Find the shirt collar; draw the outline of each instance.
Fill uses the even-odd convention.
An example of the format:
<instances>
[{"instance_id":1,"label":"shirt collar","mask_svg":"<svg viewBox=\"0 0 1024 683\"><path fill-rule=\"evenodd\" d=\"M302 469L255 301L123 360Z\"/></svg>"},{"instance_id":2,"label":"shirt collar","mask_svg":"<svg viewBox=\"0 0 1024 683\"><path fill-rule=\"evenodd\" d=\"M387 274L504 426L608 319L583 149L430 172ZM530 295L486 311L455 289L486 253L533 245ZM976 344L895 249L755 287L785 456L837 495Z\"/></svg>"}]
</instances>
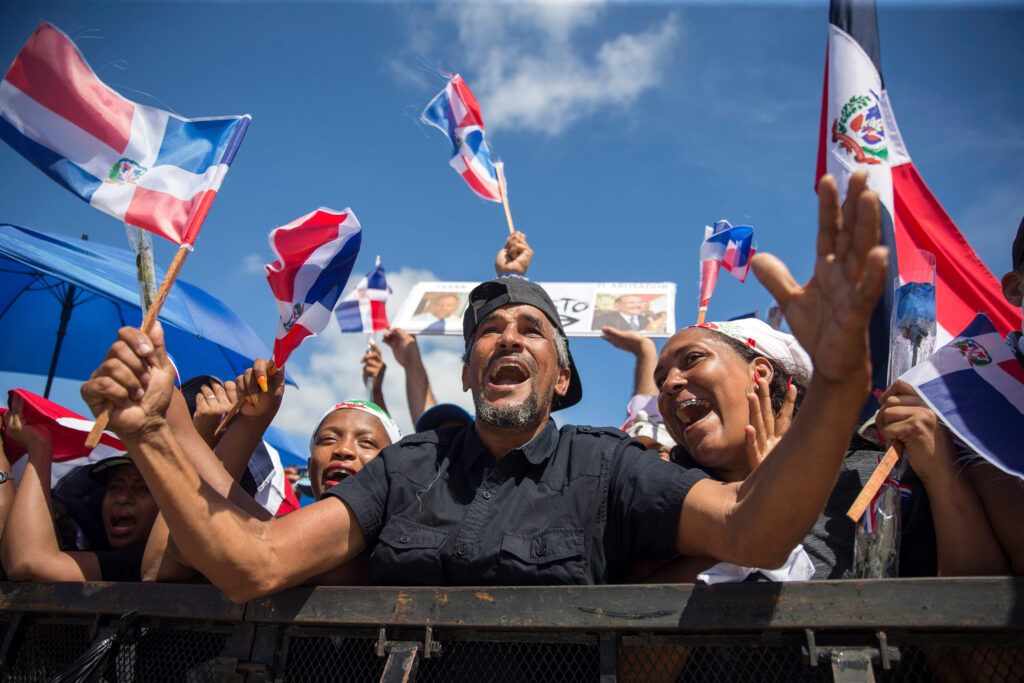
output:
<instances>
[{"instance_id":1,"label":"shirt collar","mask_svg":"<svg viewBox=\"0 0 1024 683\"><path fill-rule=\"evenodd\" d=\"M557 444L558 430L553 420L550 418L542 431L530 441L522 446L509 452L521 451L530 463L536 465L541 464L553 454ZM460 458L463 471L468 473L480 456L487 453L487 449L476 433L475 428L472 423L467 427L468 431Z\"/></svg>"}]
</instances>

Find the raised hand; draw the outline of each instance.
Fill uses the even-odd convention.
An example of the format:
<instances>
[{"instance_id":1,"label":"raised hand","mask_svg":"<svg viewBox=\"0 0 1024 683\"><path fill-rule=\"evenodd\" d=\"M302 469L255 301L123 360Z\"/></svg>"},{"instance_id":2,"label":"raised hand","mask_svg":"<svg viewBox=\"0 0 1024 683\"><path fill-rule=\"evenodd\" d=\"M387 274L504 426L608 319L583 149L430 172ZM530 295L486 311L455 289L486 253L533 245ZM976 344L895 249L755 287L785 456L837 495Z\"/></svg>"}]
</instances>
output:
<instances>
[{"instance_id":1,"label":"raised hand","mask_svg":"<svg viewBox=\"0 0 1024 683\"><path fill-rule=\"evenodd\" d=\"M371 340L368 349L361 360L363 367L363 383L364 385L372 378L374 387L379 387L383 381L384 375L387 367L382 358L381 352L378 346Z\"/></svg>"},{"instance_id":2,"label":"raised hand","mask_svg":"<svg viewBox=\"0 0 1024 683\"><path fill-rule=\"evenodd\" d=\"M879 245L879 211L877 194L867 189L867 173L859 172L851 176L847 200L840 210L835 180L829 175L823 176L818 187L819 206L818 219L817 254L813 277L803 286L799 285L782 262L771 254L759 253L751 260L754 271L759 280L777 300L793 333L814 361L814 375L831 382L864 382L866 392L870 376L867 332L870 315L884 288L887 273L888 249Z\"/></svg>"},{"instance_id":3,"label":"raised hand","mask_svg":"<svg viewBox=\"0 0 1024 683\"><path fill-rule=\"evenodd\" d=\"M3 416L4 426L8 437L18 443L30 454L47 455L52 456L52 435L48 429L42 425L28 424L24 421L23 410L23 399L16 394L12 393L9 409Z\"/></svg>"},{"instance_id":4,"label":"raised hand","mask_svg":"<svg viewBox=\"0 0 1024 683\"><path fill-rule=\"evenodd\" d=\"M230 404L234 405L240 397L248 397L242 405L239 414L247 418L260 420L269 424L279 409L285 389L284 368L276 368L274 373L268 375L269 361L259 358L254 361L253 365L235 380L234 393L236 397Z\"/></svg>"},{"instance_id":5,"label":"raised hand","mask_svg":"<svg viewBox=\"0 0 1024 683\"><path fill-rule=\"evenodd\" d=\"M404 368L408 369L411 363L416 362L421 363L419 350L415 337L407 332L400 328L391 328L382 337L383 341L391 347L393 355L398 363Z\"/></svg>"},{"instance_id":6,"label":"raised hand","mask_svg":"<svg viewBox=\"0 0 1024 683\"><path fill-rule=\"evenodd\" d=\"M124 441L137 437L147 429L163 426L173 387L175 374L165 352L162 328L159 322L154 322L148 335L136 328L124 327L119 330L117 341L111 346L104 361L81 387L81 395L95 416L101 414L108 404L111 408L109 428Z\"/></svg>"},{"instance_id":7,"label":"raised hand","mask_svg":"<svg viewBox=\"0 0 1024 683\"><path fill-rule=\"evenodd\" d=\"M521 232L515 231L508 236L505 243L497 255L495 261L495 271L498 276L505 274L512 274L525 275L532 259L533 251L527 243L525 235Z\"/></svg>"}]
</instances>

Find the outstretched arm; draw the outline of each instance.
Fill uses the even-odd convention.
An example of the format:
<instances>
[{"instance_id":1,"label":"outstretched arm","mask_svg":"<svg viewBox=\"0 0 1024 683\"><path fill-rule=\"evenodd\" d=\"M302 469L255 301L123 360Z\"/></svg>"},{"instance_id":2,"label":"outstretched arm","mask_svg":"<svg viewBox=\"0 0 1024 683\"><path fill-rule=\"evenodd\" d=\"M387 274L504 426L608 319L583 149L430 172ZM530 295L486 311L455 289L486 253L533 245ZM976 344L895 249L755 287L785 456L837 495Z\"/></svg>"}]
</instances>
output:
<instances>
[{"instance_id":1,"label":"outstretched arm","mask_svg":"<svg viewBox=\"0 0 1024 683\"><path fill-rule=\"evenodd\" d=\"M164 351L162 329L157 322L148 336L135 328L122 328L105 361L82 387L82 396L95 414L111 406L110 426L127 447L161 509L172 537L189 562L234 600L243 601L298 584L341 563L360 552L365 545L360 529L346 504L335 498L313 504L280 519L259 520L235 505L203 479L179 443L166 415L173 390L173 371Z\"/></svg>"},{"instance_id":2,"label":"outstretched arm","mask_svg":"<svg viewBox=\"0 0 1024 683\"><path fill-rule=\"evenodd\" d=\"M415 337L400 328L388 329L382 340L389 345L397 361L404 368L406 377L406 393L411 418L414 423L424 411L436 405L436 401L431 389L429 381L418 347Z\"/></svg>"},{"instance_id":3,"label":"outstretched arm","mask_svg":"<svg viewBox=\"0 0 1024 683\"><path fill-rule=\"evenodd\" d=\"M870 390L870 365L867 333L868 321L886 279L887 250L879 245L878 195L866 189L866 173L857 173L851 178L848 198L841 210L834 178L825 175L819 184L817 256L813 278L801 287L781 261L767 254L758 254L753 261L754 273L780 304L792 330L815 364L803 408L769 455L743 482L726 484L706 479L696 483L685 498L677 535L677 550L685 555L707 555L744 566L777 567L784 563L792 548L801 541L819 515L832 490L861 407Z\"/></svg>"},{"instance_id":4,"label":"outstretched arm","mask_svg":"<svg viewBox=\"0 0 1024 683\"><path fill-rule=\"evenodd\" d=\"M28 452L28 460L10 511L10 515L1 544L3 561L8 577L13 580L92 581L102 579L99 562L93 552L65 552L60 550L53 523L50 489L52 454L52 435L42 426L25 424L22 418L22 400L14 394L9 411L4 416L8 436L21 444Z\"/></svg>"}]
</instances>

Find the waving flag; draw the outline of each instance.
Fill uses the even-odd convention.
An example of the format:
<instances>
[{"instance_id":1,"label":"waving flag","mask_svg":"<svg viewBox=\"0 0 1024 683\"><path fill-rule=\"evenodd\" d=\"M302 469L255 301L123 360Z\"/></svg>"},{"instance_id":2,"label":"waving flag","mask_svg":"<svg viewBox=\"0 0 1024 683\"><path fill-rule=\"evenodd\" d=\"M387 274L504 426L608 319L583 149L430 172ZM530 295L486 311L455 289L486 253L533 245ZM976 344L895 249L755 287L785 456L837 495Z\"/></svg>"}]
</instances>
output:
<instances>
[{"instance_id":1,"label":"waving flag","mask_svg":"<svg viewBox=\"0 0 1024 683\"><path fill-rule=\"evenodd\" d=\"M41 425L51 432L53 439L53 464L51 482L55 484L59 479L76 466L94 463L111 456L124 453L126 449L118 439L109 433L104 432L96 449L86 448L85 442L94 422L54 402L23 389L13 389L8 392L8 406L16 396L22 400L22 416L25 424ZM18 462L26 452L18 442L8 436L4 427L0 426L5 453L12 464ZM7 410L0 408L0 416Z\"/></svg>"},{"instance_id":2,"label":"waving flag","mask_svg":"<svg viewBox=\"0 0 1024 683\"><path fill-rule=\"evenodd\" d=\"M831 0L830 19L816 179L826 172L833 173L844 196L850 174L861 169L869 173L869 186L881 196L883 241L891 250L890 274L886 291L872 318L870 336L875 387L886 387L889 346L889 328L893 298L892 283L898 274L906 276L920 269L922 261L919 250L929 251L936 257L937 341L942 344L957 330L964 329L978 312L988 312L996 328L1003 334L1021 327L1020 311L1009 306L1001 294L1000 284L986 267L928 189L915 168L904 146L881 75L879 38L874 0ZM873 400L866 413L876 409Z\"/></svg>"},{"instance_id":3,"label":"waving flag","mask_svg":"<svg viewBox=\"0 0 1024 683\"><path fill-rule=\"evenodd\" d=\"M129 101L100 81L71 40L56 27L43 22L22 48L0 84L0 137L47 175L95 207L125 222L182 244L192 245L248 126L250 116L185 119L162 110Z\"/></svg>"},{"instance_id":4,"label":"waving flag","mask_svg":"<svg viewBox=\"0 0 1024 683\"><path fill-rule=\"evenodd\" d=\"M1024 476L1024 450L1020 447L1024 440L1024 369L991 321L980 313L958 337L903 375L901 379L915 386L918 393L952 431L972 450L1002 469L1018 476Z\"/></svg>"},{"instance_id":5,"label":"waving flag","mask_svg":"<svg viewBox=\"0 0 1024 683\"><path fill-rule=\"evenodd\" d=\"M497 172L489 159L488 148L484 139L484 125L476 99L459 74L455 75L446 86L428 105L421 115L421 121L438 128L448 136L454 146L450 164L464 179L473 191L483 198L491 201L502 202Z\"/></svg>"},{"instance_id":6,"label":"waving flag","mask_svg":"<svg viewBox=\"0 0 1024 683\"><path fill-rule=\"evenodd\" d=\"M743 283L749 271L750 260L756 251L756 243L753 236L753 228L749 226L731 226L728 221L720 220L715 223L714 227L706 226L704 240L700 248L701 270L699 322L703 322L703 318L717 281L719 266L724 268Z\"/></svg>"},{"instance_id":7,"label":"waving flag","mask_svg":"<svg viewBox=\"0 0 1024 683\"><path fill-rule=\"evenodd\" d=\"M386 313L386 302L391 292L390 288L387 284L384 271L378 258L375 268L366 275L335 309L335 314L342 332L375 332L388 329L389 324Z\"/></svg>"},{"instance_id":8,"label":"waving flag","mask_svg":"<svg viewBox=\"0 0 1024 683\"><path fill-rule=\"evenodd\" d=\"M361 228L350 208L340 212L321 208L271 232L269 238L270 246L278 258L274 263L264 266L267 278L279 308L280 318L273 354L276 365L282 368L290 354L306 337L319 334L326 326L349 277L361 244Z\"/></svg>"}]
</instances>

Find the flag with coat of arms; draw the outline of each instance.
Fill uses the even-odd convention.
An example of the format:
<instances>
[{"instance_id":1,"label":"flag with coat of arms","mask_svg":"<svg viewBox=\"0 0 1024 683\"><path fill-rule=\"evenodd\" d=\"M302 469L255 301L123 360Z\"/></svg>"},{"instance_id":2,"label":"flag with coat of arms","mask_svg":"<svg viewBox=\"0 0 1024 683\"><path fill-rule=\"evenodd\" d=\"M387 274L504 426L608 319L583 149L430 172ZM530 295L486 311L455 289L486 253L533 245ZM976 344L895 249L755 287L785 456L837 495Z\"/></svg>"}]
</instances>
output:
<instances>
[{"instance_id":1,"label":"flag with coat of arms","mask_svg":"<svg viewBox=\"0 0 1024 683\"><path fill-rule=\"evenodd\" d=\"M283 367L289 355L307 337L319 334L327 326L332 312L347 282L361 245L361 227L352 211L347 208L340 212L325 208L321 208L274 230L269 235L270 246L277 257L276 261L264 267L268 282L278 305L280 318L272 357L277 367Z\"/></svg>"},{"instance_id":2,"label":"flag with coat of arms","mask_svg":"<svg viewBox=\"0 0 1024 683\"><path fill-rule=\"evenodd\" d=\"M44 173L94 207L130 224L164 237L180 245L192 245L251 121L249 115L188 119L126 99L101 81L68 36L49 23L42 22L20 51L0 84L0 137Z\"/></svg>"},{"instance_id":3,"label":"flag with coat of arms","mask_svg":"<svg viewBox=\"0 0 1024 683\"><path fill-rule=\"evenodd\" d=\"M335 313L341 332L375 332L386 330L389 325L386 312L386 303L391 291L386 281L385 272L378 257L376 265L336 307Z\"/></svg>"},{"instance_id":4,"label":"flag with coat of arms","mask_svg":"<svg viewBox=\"0 0 1024 683\"><path fill-rule=\"evenodd\" d=\"M502 201L497 171L489 158L489 149L484 139L484 124L476 98L460 76L456 74L445 87L427 106L421 115L421 121L436 127L447 135L453 146L450 164L463 178L473 191L486 200L497 202Z\"/></svg>"},{"instance_id":5,"label":"flag with coat of arms","mask_svg":"<svg viewBox=\"0 0 1024 683\"><path fill-rule=\"evenodd\" d=\"M879 34L874 0L831 0L816 180L827 172L834 176L843 199L852 173L866 170L869 187L880 195L882 243L890 247L890 271L886 290L871 319L870 336L874 387L883 389L887 384L891 310L894 302L893 282L899 274L908 282L925 262L921 249L936 256L936 346L947 342L956 331L966 328L978 312L988 313L995 328L1004 335L1021 326L1021 311L1010 306L1002 296L1000 285L931 193L912 162L895 121L893 109L882 78ZM872 413L878 407L872 399L864 414Z\"/></svg>"},{"instance_id":6,"label":"flag with coat of arms","mask_svg":"<svg viewBox=\"0 0 1024 683\"><path fill-rule=\"evenodd\" d=\"M958 438L972 450L1005 471L1018 476L1024 476L1024 393L1024 367L988 317L980 313L956 338L899 378L914 386L917 392Z\"/></svg>"}]
</instances>

